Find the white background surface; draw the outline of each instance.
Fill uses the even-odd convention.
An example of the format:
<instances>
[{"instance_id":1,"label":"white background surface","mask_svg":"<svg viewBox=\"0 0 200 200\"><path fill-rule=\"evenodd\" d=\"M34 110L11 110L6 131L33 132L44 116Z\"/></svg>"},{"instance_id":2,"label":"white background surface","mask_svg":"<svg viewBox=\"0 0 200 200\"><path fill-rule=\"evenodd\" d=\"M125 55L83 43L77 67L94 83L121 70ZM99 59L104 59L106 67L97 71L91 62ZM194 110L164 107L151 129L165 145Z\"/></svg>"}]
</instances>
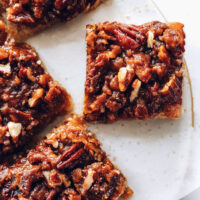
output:
<instances>
[{"instance_id":1,"label":"white background surface","mask_svg":"<svg viewBox=\"0 0 200 200\"><path fill-rule=\"evenodd\" d=\"M200 70L197 61L199 38L195 37L200 34L195 31L195 27L186 16L196 14L190 11L188 4L182 0L167 1L161 0L158 2L169 21L183 21L186 25L185 30L187 35L186 58L191 74L194 92L195 106L195 128L191 128L191 112L190 108L191 104L187 80L185 80L184 94L183 117L179 120L151 120L143 122L136 121L120 122L105 125L103 124L90 125L90 128L95 132L102 143L104 148L111 158L127 176L129 184L135 191L134 200L176 200L184 196L200 186L200 161L198 152L200 152L200 140L198 132L200 129L200 107L199 103L200 97L199 89L200 81ZM153 20L159 20L163 21L163 19L150 0L107 0L107 2L88 14L82 15L68 23L56 26L28 40L38 51L48 70L69 92L72 96L75 104L74 111L81 114L84 88L86 59L85 50L85 25L89 23L93 23L106 20L137 24L141 24ZM181 1L182 8L173 5ZM184 3L186 11L184 11Z\"/></svg>"},{"instance_id":2,"label":"white background surface","mask_svg":"<svg viewBox=\"0 0 200 200\"><path fill-rule=\"evenodd\" d=\"M199 200L200 198L200 189L199 189L197 190L196 190L182 199L180 200Z\"/></svg>"}]
</instances>

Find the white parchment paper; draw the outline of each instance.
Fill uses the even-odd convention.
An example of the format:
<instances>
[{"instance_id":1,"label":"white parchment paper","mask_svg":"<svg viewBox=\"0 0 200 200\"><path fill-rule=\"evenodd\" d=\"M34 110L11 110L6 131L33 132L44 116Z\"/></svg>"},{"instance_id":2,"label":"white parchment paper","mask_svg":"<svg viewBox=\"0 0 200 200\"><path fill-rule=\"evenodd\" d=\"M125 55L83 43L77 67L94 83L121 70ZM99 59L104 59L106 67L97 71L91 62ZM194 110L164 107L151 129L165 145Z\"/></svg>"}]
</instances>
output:
<instances>
[{"instance_id":1,"label":"white parchment paper","mask_svg":"<svg viewBox=\"0 0 200 200\"><path fill-rule=\"evenodd\" d=\"M200 185L200 164L197 151L199 145L197 133L200 127L192 128L191 123L191 112L190 108L191 104L188 82L189 81L185 80L184 87L184 94L183 117L179 120L163 120L133 121L121 121L111 124L89 124L89 127L96 133L98 138L103 144L103 149L107 152L111 159L124 173L128 180L129 184L135 193L133 199L138 200L176 200L182 197ZM74 112L82 113L84 85L85 78L86 60L85 27L87 24L105 21L116 21L128 23L139 24L154 20L164 21L162 17L152 3L148 0L108 0L95 10L89 13L80 15L80 16L68 23L55 26L35 36L28 41L39 53L47 68L51 75L63 85L73 97L74 105Z\"/></svg>"}]
</instances>

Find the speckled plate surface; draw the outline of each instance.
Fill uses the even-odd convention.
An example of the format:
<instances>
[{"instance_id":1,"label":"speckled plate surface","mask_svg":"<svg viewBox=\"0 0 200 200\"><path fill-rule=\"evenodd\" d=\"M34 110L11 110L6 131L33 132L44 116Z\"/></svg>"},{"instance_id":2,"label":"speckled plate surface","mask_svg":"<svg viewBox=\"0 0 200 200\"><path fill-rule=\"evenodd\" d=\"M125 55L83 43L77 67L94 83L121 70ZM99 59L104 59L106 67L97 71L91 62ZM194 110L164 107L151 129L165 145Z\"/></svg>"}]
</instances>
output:
<instances>
[{"instance_id":1,"label":"speckled plate surface","mask_svg":"<svg viewBox=\"0 0 200 200\"><path fill-rule=\"evenodd\" d=\"M200 127L192 128L191 123L191 102L188 82L185 78L184 87L184 96L183 115L180 120L163 120L133 121L121 121L111 124L89 124L90 128L96 133L98 138L103 144L103 149L109 154L111 159L116 163L126 176L130 186L135 190L134 200L175 200L184 196L193 190L199 185L200 175L200 169L198 173L197 163L199 162L198 156L195 152L197 151L197 134ZM154 20L165 21L152 2L148 0L108 0L95 10L89 13L80 16L68 23L55 26L28 40L38 51L48 70L54 78L61 82L63 86L67 89L72 96L74 101L74 111L81 115L82 111L86 63L85 25L108 20L111 21L118 21L127 23L140 24Z\"/></svg>"}]
</instances>

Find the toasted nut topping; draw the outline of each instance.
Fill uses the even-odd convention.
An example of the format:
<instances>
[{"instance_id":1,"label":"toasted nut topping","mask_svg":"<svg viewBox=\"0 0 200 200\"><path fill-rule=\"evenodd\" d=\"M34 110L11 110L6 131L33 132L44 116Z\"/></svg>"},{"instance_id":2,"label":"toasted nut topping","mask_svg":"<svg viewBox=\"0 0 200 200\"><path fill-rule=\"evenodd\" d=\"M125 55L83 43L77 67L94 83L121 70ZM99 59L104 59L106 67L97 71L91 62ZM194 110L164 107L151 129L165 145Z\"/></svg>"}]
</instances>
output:
<instances>
[{"instance_id":1,"label":"toasted nut topping","mask_svg":"<svg viewBox=\"0 0 200 200\"><path fill-rule=\"evenodd\" d=\"M91 168L90 170L89 168L88 173L84 181L82 191L83 194L90 188L94 181L93 177L94 173L94 172Z\"/></svg>"},{"instance_id":2,"label":"toasted nut topping","mask_svg":"<svg viewBox=\"0 0 200 200\"><path fill-rule=\"evenodd\" d=\"M49 179L50 171L44 171L42 172L48 183Z\"/></svg>"},{"instance_id":3,"label":"toasted nut topping","mask_svg":"<svg viewBox=\"0 0 200 200\"><path fill-rule=\"evenodd\" d=\"M8 54L5 49L1 48L0 49L0 60L2 60L8 58Z\"/></svg>"},{"instance_id":4,"label":"toasted nut topping","mask_svg":"<svg viewBox=\"0 0 200 200\"><path fill-rule=\"evenodd\" d=\"M70 186L71 184L71 182L69 178L64 174L61 174L60 172L59 176L61 180L64 184L66 188Z\"/></svg>"},{"instance_id":5,"label":"toasted nut topping","mask_svg":"<svg viewBox=\"0 0 200 200\"><path fill-rule=\"evenodd\" d=\"M127 71L126 67L121 67L123 68L120 68L118 75L119 87L120 91L125 91L126 89L125 85L124 82L125 84L125 79L127 75Z\"/></svg>"},{"instance_id":6,"label":"toasted nut topping","mask_svg":"<svg viewBox=\"0 0 200 200\"><path fill-rule=\"evenodd\" d=\"M41 86L46 87L48 82L52 79L51 78L48 74L43 74L39 76L38 81L38 82Z\"/></svg>"},{"instance_id":7,"label":"toasted nut topping","mask_svg":"<svg viewBox=\"0 0 200 200\"><path fill-rule=\"evenodd\" d=\"M58 148L59 143L57 142L59 141L55 141L52 145L54 148Z\"/></svg>"},{"instance_id":8,"label":"toasted nut topping","mask_svg":"<svg viewBox=\"0 0 200 200\"><path fill-rule=\"evenodd\" d=\"M119 90L118 76L119 75L115 75L113 79L112 77L112 80L110 82L110 88L114 90Z\"/></svg>"},{"instance_id":9,"label":"toasted nut topping","mask_svg":"<svg viewBox=\"0 0 200 200\"><path fill-rule=\"evenodd\" d=\"M125 67L120 68L119 72L118 73L118 77L119 87L120 91L124 92L125 91L132 80L134 76L134 69L132 68L128 65Z\"/></svg>"},{"instance_id":10,"label":"toasted nut topping","mask_svg":"<svg viewBox=\"0 0 200 200\"><path fill-rule=\"evenodd\" d=\"M53 188L57 188L55 187L62 185L62 181L63 177L62 174L61 174L56 170L54 169L50 171L44 171L42 172L46 179L49 186Z\"/></svg>"},{"instance_id":11,"label":"toasted nut topping","mask_svg":"<svg viewBox=\"0 0 200 200\"><path fill-rule=\"evenodd\" d=\"M141 81L139 79L135 79L133 83L132 82L132 87L135 88L131 91L130 98L130 102L133 102L134 100L138 95L138 93L140 89L141 85Z\"/></svg>"},{"instance_id":12,"label":"toasted nut topping","mask_svg":"<svg viewBox=\"0 0 200 200\"><path fill-rule=\"evenodd\" d=\"M98 96L97 97L96 99L90 106L91 111L98 110L102 110L103 109L104 110L105 109L103 105L102 107L102 103L105 102L107 95L104 93Z\"/></svg>"},{"instance_id":13,"label":"toasted nut topping","mask_svg":"<svg viewBox=\"0 0 200 200\"><path fill-rule=\"evenodd\" d=\"M21 81L17 75L16 75L14 79L14 83L15 85L19 85L21 82Z\"/></svg>"},{"instance_id":14,"label":"toasted nut topping","mask_svg":"<svg viewBox=\"0 0 200 200\"><path fill-rule=\"evenodd\" d=\"M38 60L36 63L39 65L41 65L42 61L41 63L41 60Z\"/></svg>"},{"instance_id":15,"label":"toasted nut topping","mask_svg":"<svg viewBox=\"0 0 200 200\"><path fill-rule=\"evenodd\" d=\"M38 88L40 89L36 89L33 94L32 96L33 97L29 99L28 102L30 107L35 107L37 105L37 101L42 97L44 93L44 89L42 88Z\"/></svg>"},{"instance_id":16,"label":"toasted nut topping","mask_svg":"<svg viewBox=\"0 0 200 200\"><path fill-rule=\"evenodd\" d=\"M175 80L176 78L174 75L164 86L160 91L160 93L164 94L164 95L169 93L169 88L173 85L175 84Z\"/></svg>"},{"instance_id":17,"label":"toasted nut topping","mask_svg":"<svg viewBox=\"0 0 200 200\"><path fill-rule=\"evenodd\" d=\"M114 121L118 119L143 119L161 117L169 117L165 108L168 105L172 106L182 105L182 93L183 71L183 57L185 41L185 35L183 29L183 25L179 23L173 23L171 24L154 21L142 25L124 24L116 22L105 22L87 26L87 35L93 33L93 37L86 38L87 44L87 69L85 86L84 109L84 118L88 121ZM97 97L104 93L106 94L105 99L99 98L103 101L97 101ZM176 78L175 81L168 82L174 74Z\"/></svg>"},{"instance_id":18,"label":"toasted nut topping","mask_svg":"<svg viewBox=\"0 0 200 200\"><path fill-rule=\"evenodd\" d=\"M150 31L148 31L147 45L148 48L153 48L154 40L154 32Z\"/></svg>"},{"instance_id":19,"label":"toasted nut topping","mask_svg":"<svg viewBox=\"0 0 200 200\"><path fill-rule=\"evenodd\" d=\"M10 122L9 121L7 125L8 127L9 133L14 140L20 135L22 128L22 124L20 123Z\"/></svg>"},{"instance_id":20,"label":"toasted nut topping","mask_svg":"<svg viewBox=\"0 0 200 200\"><path fill-rule=\"evenodd\" d=\"M5 65L1 64L0 65L0 71L4 73L10 74L11 72L11 68L9 63Z\"/></svg>"},{"instance_id":21,"label":"toasted nut topping","mask_svg":"<svg viewBox=\"0 0 200 200\"><path fill-rule=\"evenodd\" d=\"M159 49L158 56L159 60L165 63L170 64L170 58L166 49L164 45L161 45Z\"/></svg>"},{"instance_id":22,"label":"toasted nut topping","mask_svg":"<svg viewBox=\"0 0 200 200\"><path fill-rule=\"evenodd\" d=\"M34 77L30 68L27 68L27 75L28 79L32 81L33 82L37 81L36 80L36 78Z\"/></svg>"},{"instance_id":23,"label":"toasted nut topping","mask_svg":"<svg viewBox=\"0 0 200 200\"><path fill-rule=\"evenodd\" d=\"M157 74L160 80L166 75L167 71L167 66L164 64L160 65L162 64L155 64L157 65L152 65L152 71Z\"/></svg>"}]
</instances>

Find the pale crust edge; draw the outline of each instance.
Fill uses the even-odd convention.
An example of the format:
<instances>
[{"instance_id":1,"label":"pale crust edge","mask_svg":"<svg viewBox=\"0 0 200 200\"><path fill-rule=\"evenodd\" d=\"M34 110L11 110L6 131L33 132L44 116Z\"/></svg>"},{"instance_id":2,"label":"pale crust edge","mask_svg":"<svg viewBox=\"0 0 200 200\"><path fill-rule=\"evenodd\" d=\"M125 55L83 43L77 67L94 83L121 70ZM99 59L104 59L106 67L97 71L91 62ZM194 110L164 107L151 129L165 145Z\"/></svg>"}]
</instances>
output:
<instances>
[{"instance_id":1,"label":"pale crust edge","mask_svg":"<svg viewBox=\"0 0 200 200\"><path fill-rule=\"evenodd\" d=\"M182 114L182 108L181 104L176 104L174 105L165 105L163 109L163 112L161 112L157 115L156 115L151 118L155 118L166 119L166 118L173 119L177 119L181 118Z\"/></svg>"}]
</instances>

